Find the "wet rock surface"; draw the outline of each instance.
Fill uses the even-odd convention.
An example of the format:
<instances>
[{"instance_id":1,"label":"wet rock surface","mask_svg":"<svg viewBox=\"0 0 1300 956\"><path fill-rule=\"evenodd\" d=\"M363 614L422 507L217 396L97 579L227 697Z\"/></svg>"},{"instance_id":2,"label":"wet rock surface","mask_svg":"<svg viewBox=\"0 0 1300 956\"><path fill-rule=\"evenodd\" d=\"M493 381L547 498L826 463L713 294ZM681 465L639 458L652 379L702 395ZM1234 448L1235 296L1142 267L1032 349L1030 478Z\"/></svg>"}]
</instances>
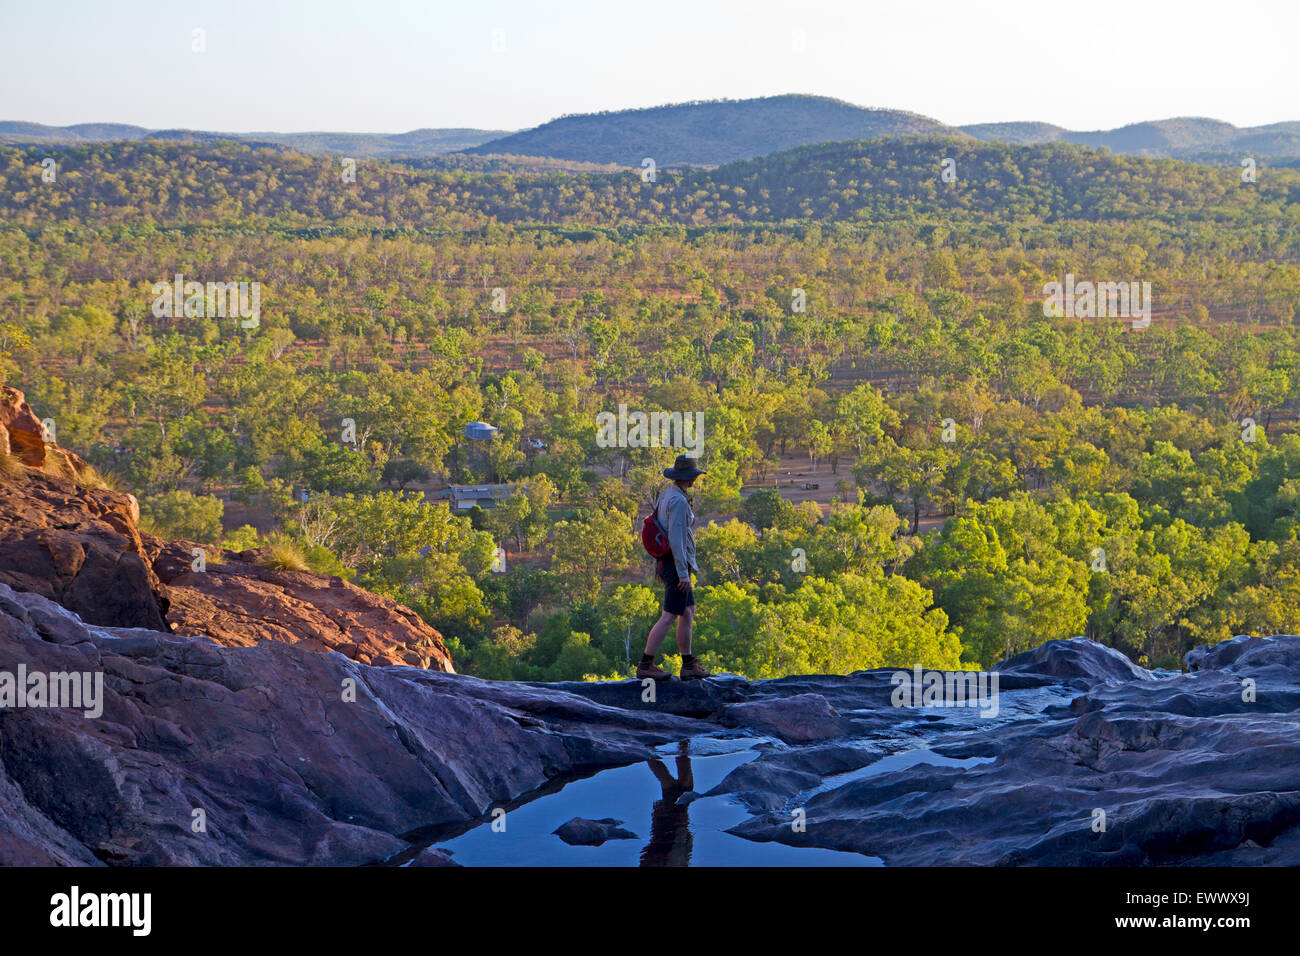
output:
<instances>
[{"instance_id":1,"label":"wet rock surface","mask_svg":"<svg viewBox=\"0 0 1300 956\"><path fill-rule=\"evenodd\" d=\"M747 728L776 737L787 743L798 744L815 742L842 736L849 732L851 725L820 694L808 693L781 698L763 699L726 705L721 709L719 717L724 726Z\"/></svg>"},{"instance_id":2,"label":"wet rock surface","mask_svg":"<svg viewBox=\"0 0 1300 956\"><path fill-rule=\"evenodd\" d=\"M865 748L842 746L808 748L791 751L770 751L732 771L723 781L709 791L708 795L733 794L751 812L757 813L773 811L784 806L799 794L818 787L824 778L855 770L873 763L883 755L881 751Z\"/></svg>"},{"instance_id":3,"label":"wet rock surface","mask_svg":"<svg viewBox=\"0 0 1300 956\"><path fill-rule=\"evenodd\" d=\"M1037 714L986 722L968 721L964 729L939 734L928 742L935 755L981 760L970 766L919 765L830 784L801 801L807 827L798 831L775 807L732 830L751 838L877 854L891 865L977 864L1112 865L1300 862L1297 803L1300 799L1300 637L1241 640L1245 648L1199 654L1200 672L1162 676L1114 660L1112 651L1079 639L1052 643L1004 664L1006 670L1057 673L1068 689L1087 684L1067 705L1047 705ZM1205 669L1220 660L1229 661L1222 671ZM800 800L797 795L779 804L782 811Z\"/></svg>"},{"instance_id":4,"label":"wet rock surface","mask_svg":"<svg viewBox=\"0 0 1300 956\"><path fill-rule=\"evenodd\" d=\"M413 867L460 867L460 864L455 861L452 852L434 847L425 847L408 864Z\"/></svg>"},{"instance_id":5,"label":"wet rock surface","mask_svg":"<svg viewBox=\"0 0 1300 956\"><path fill-rule=\"evenodd\" d=\"M629 839L638 839L637 835L621 827L623 821L612 818L593 820L575 817L558 828L553 832L569 845L588 846L601 846L608 840Z\"/></svg>"}]
</instances>

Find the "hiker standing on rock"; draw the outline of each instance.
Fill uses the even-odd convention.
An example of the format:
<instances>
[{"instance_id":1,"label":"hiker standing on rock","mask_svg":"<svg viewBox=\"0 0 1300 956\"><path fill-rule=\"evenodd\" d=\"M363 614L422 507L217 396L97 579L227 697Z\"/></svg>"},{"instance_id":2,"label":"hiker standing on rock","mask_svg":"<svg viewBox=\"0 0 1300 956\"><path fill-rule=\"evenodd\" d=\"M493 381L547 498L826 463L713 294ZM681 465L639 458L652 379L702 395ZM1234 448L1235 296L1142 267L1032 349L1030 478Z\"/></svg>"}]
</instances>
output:
<instances>
[{"instance_id":1,"label":"hiker standing on rock","mask_svg":"<svg viewBox=\"0 0 1300 956\"><path fill-rule=\"evenodd\" d=\"M647 639L645 651L636 671L637 679L671 680L671 674L656 665L655 659L664 638L675 619L677 644L682 655L681 680L705 679L711 674L701 666L692 654L692 632L695 604L691 573L697 570L694 533L695 517L687 491L704 471L697 467L696 458L683 455L677 457L673 468L664 470L663 475L674 483L659 496L655 506L655 516L659 526L665 533L670 551L657 560L657 576L665 585L662 615L651 629Z\"/></svg>"}]
</instances>

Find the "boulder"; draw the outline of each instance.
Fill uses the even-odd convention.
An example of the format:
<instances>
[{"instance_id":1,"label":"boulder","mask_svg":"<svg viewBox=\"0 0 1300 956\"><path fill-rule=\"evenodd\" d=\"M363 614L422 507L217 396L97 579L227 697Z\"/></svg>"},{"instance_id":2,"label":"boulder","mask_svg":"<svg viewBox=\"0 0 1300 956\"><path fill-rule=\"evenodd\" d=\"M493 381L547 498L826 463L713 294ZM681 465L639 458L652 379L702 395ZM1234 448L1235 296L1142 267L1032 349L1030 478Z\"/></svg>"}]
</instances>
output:
<instances>
[{"instance_id":1,"label":"boulder","mask_svg":"<svg viewBox=\"0 0 1300 956\"><path fill-rule=\"evenodd\" d=\"M598 846L609 840L620 839L637 839L637 835L620 827L623 821L612 818L593 820L575 817L552 832L569 845Z\"/></svg>"},{"instance_id":2,"label":"boulder","mask_svg":"<svg viewBox=\"0 0 1300 956\"><path fill-rule=\"evenodd\" d=\"M34 468L43 468L46 463L46 445L43 426L27 402L23 392L9 386L0 386L0 454L11 454L28 466Z\"/></svg>"},{"instance_id":3,"label":"boulder","mask_svg":"<svg viewBox=\"0 0 1300 956\"><path fill-rule=\"evenodd\" d=\"M40 594L69 608L89 623L168 631L164 618L167 596L143 552L143 542L136 528L138 505L132 496L105 489L83 488L75 480L30 470L17 483L9 485L0 499L0 582L19 590Z\"/></svg>"},{"instance_id":4,"label":"boulder","mask_svg":"<svg viewBox=\"0 0 1300 956\"><path fill-rule=\"evenodd\" d=\"M454 861L451 851L437 847L429 846L420 850L410 862L409 867L460 867L460 864Z\"/></svg>"},{"instance_id":5,"label":"boulder","mask_svg":"<svg viewBox=\"0 0 1300 956\"><path fill-rule=\"evenodd\" d=\"M1079 636L1068 640L1051 640L1031 650L1012 657L994 668L1000 673L1025 674L1048 676L1058 680L1077 678L1090 682L1109 681L1152 680L1152 672L1133 663L1121 652Z\"/></svg>"},{"instance_id":6,"label":"boulder","mask_svg":"<svg viewBox=\"0 0 1300 956\"><path fill-rule=\"evenodd\" d=\"M805 743L824 740L845 735L851 728L850 723L829 705L824 697L818 694L799 694L791 697L764 699L726 705L721 709L719 719L724 726L745 728L776 737L787 743Z\"/></svg>"}]
</instances>

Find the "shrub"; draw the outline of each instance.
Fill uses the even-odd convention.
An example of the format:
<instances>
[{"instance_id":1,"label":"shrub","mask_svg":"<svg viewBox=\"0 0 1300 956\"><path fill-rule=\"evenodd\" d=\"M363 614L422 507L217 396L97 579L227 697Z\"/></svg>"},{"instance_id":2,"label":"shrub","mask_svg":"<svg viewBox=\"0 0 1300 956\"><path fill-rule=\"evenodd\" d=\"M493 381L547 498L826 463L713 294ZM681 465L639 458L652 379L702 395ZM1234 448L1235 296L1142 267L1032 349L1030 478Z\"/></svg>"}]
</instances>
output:
<instances>
[{"instance_id":1,"label":"shrub","mask_svg":"<svg viewBox=\"0 0 1300 956\"><path fill-rule=\"evenodd\" d=\"M259 535L257 530L254 526L246 524L227 535L221 542L221 546L229 550L239 552L259 547Z\"/></svg>"},{"instance_id":2,"label":"shrub","mask_svg":"<svg viewBox=\"0 0 1300 956\"><path fill-rule=\"evenodd\" d=\"M181 539L205 543L214 543L220 538L222 531L221 520L225 507L221 500L211 496L198 496L186 491L172 491L161 495L147 496L140 500L141 517L140 524L142 529L164 538Z\"/></svg>"}]
</instances>

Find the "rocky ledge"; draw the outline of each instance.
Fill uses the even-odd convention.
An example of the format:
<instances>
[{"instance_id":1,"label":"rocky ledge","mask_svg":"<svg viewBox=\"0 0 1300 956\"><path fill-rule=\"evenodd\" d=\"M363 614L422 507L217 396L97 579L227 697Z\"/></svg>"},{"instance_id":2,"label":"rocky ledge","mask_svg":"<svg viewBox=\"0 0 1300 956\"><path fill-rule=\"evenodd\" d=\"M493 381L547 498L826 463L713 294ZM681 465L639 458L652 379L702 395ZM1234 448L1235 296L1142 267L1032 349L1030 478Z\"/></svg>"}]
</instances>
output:
<instances>
[{"instance_id":1,"label":"rocky ledge","mask_svg":"<svg viewBox=\"0 0 1300 956\"><path fill-rule=\"evenodd\" d=\"M94 625L140 628L189 636L205 636L225 646L248 646L269 640L298 644L317 651L335 650L362 663L380 665L402 664L450 672L454 666L438 632L407 608L332 576L262 568L260 551L233 552L207 546L204 571L194 571L196 543L168 542L138 530L139 506L134 496L107 488L83 460L44 439L41 424L19 390L0 387L0 455L6 459L7 471L0 471L0 583L52 599Z\"/></svg>"},{"instance_id":2,"label":"rocky ledge","mask_svg":"<svg viewBox=\"0 0 1300 956\"><path fill-rule=\"evenodd\" d=\"M688 718L619 710L578 697L406 666L379 667L273 640L242 648L145 629L92 626L48 598L0 587L0 864L357 864L384 859L408 847L400 835L420 827L466 821L566 774L648 758L654 744L683 739L697 728ZM58 708L5 698L5 675L102 675L102 698Z\"/></svg>"},{"instance_id":3,"label":"rocky ledge","mask_svg":"<svg viewBox=\"0 0 1300 956\"><path fill-rule=\"evenodd\" d=\"M102 674L98 717L72 707L0 706L0 864L346 864L411 861L418 865L450 865L447 853L426 847L430 833L468 827L594 771L651 759L663 744L723 737L751 740L754 754L704 797L726 793L752 815L730 831L750 839L846 850L881 858L887 864L1300 864L1300 638L1240 639L1189 654L1189 674L1150 672L1085 639L1053 642L1001 665L997 715L970 708L894 707L892 670L750 682L734 676L656 686L653 700L638 681L544 685L488 681L409 666L378 667L278 640L231 648L205 637L92 625L46 597L0 585L0 703L4 702L5 672ZM578 819L575 839L599 839L585 831L618 824Z\"/></svg>"}]
</instances>

